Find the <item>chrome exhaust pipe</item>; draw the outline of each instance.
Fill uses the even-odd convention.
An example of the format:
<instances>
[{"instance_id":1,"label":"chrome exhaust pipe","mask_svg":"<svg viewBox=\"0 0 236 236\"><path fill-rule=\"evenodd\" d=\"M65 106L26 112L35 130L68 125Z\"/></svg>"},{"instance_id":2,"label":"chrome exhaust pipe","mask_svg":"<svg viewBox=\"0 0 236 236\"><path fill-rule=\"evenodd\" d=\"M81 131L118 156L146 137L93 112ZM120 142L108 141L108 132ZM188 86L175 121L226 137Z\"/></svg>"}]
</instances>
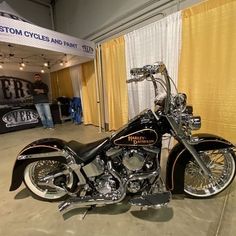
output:
<instances>
[{"instance_id":1,"label":"chrome exhaust pipe","mask_svg":"<svg viewBox=\"0 0 236 236\"><path fill-rule=\"evenodd\" d=\"M103 205L117 203L123 200L120 198L116 200L112 200L112 197L108 198L103 197L105 196L97 196L95 197L80 197L72 198L66 201L65 201L58 206L60 212L65 213L76 208L81 207L96 205Z\"/></svg>"},{"instance_id":2,"label":"chrome exhaust pipe","mask_svg":"<svg viewBox=\"0 0 236 236\"><path fill-rule=\"evenodd\" d=\"M129 175L127 183L131 181L138 180L142 180L153 177L157 176L159 173L159 168L155 169L157 170L147 173L141 173L133 174Z\"/></svg>"},{"instance_id":3,"label":"chrome exhaust pipe","mask_svg":"<svg viewBox=\"0 0 236 236\"><path fill-rule=\"evenodd\" d=\"M87 196L81 197L71 198L61 203L58 207L60 212L64 214L64 213L68 212L73 209L80 207L95 205L103 205L119 203L120 202L125 198L126 194L126 190L127 186L130 181L139 180L141 180L157 176L159 173L159 169L156 170L152 172L148 173L131 174L126 182L127 183L122 183L121 177L119 175L112 167L111 161L109 161L108 164L108 169L111 174L119 181L120 185L119 189L118 190L119 194L118 196L114 195L108 196L101 196L103 195L93 197Z\"/></svg>"}]
</instances>

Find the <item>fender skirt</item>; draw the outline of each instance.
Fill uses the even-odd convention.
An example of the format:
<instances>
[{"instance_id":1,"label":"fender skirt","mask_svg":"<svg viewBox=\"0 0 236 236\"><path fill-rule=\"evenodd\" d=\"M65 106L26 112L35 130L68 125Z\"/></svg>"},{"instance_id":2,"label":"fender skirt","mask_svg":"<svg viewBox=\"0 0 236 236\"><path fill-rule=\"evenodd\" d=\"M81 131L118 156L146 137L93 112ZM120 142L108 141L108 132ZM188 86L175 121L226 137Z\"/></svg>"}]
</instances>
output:
<instances>
[{"instance_id":1,"label":"fender skirt","mask_svg":"<svg viewBox=\"0 0 236 236\"><path fill-rule=\"evenodd\" d=\"M189 159L191 158L191 154L186 149L183 144L179 143L174 146L169 155L166 168L166 186L168 190L172 191L173 194L183 194L184 192L184 171ZM234 148L234 145L228 141L218 136L217 136L210 134L197 134L192 136L198 138L198 141L194 144L193 145L196 149L198 151L211 150L229 148Z\"/></svg>"},{"instance_id":2,"label":"fender skirt","mask_svg":"<svg viewBox=\"0 0 236 236\"><path fill-rule=\"evenodd\" d=\"M66 163L66 161L65 157L61 156L46 157L20 159L19 157L25 155L40 154L54 152L63 150L66 146L66 142L60 139L50 138L46 139L41 139L33 142L26 146L18 155L13 168L12 175L12 179L10 189L10 191L13 191L20 187L21 184L23 180L24 172L25 169L27 165L33 162L41 160L60 160L60 162L65 163Z\"/></svg>"}]
</instances>

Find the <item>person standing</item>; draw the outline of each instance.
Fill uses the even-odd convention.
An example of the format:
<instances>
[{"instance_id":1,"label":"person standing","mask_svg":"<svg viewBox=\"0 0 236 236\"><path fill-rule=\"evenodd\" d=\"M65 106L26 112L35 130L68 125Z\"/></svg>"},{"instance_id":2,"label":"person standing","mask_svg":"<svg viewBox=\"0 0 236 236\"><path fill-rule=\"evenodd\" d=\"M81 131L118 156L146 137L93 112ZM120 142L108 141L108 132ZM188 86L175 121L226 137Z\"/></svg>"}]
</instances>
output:
<instances>
[{"instance_id":1,"label":"person standing","mask_svg":"<svg viewBox=\"0 0 236 236\"><path fill-rule=\"evenodd\" d=\"M32 85L32 91L33 101L39 115L44 128L46 128L53 129L54 127L53 121L49 104L48 91L49 91L48 88L47 84L43 83L42 80L41 75L39 74L35 74L34 77L35 82Z\"/></svg>"}]
</instances>

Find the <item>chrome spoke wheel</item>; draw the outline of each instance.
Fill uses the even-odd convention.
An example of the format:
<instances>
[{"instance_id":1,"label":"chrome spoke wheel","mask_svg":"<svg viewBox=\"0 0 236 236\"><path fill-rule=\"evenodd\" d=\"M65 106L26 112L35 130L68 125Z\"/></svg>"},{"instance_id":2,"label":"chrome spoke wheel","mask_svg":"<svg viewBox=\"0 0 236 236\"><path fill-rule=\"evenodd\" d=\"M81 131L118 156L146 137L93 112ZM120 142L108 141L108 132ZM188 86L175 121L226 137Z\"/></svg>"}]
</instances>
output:
<instances>
[{"instance_id":1,"label":"chrome spoke wheel","mask_svg":"<svg viewBox=\"0 0 236 236\"><path fill-rule=\"evenodd\" d=\"M62 188L58 187L54 184L55 179L52 177L46 180L45 181L45 177L52 176L67 169L67 165L54 160L39 160L41 161L33 162L26 166L24 173L24 180L26 185L30 190L32 192L39 197L46 200L54 200L59 199L63 197L68 194ZM63 180L68 188L70 188L73 184L73 175L70 171L69 173L65 175L61 174L61 178L63 178Z\"/></svg>"},{"instance_id":2,"label":"chrome spoke wheel","mask_svg":"<svg viewBox=\"0 0 236 236\"><path fill-rule=\"evenodd\" d=\"M207 166L211 172L212 176L210 177L206 176L201 169L194 159L190 160L186 166L185 171L185 179L184 190L187 194L192 196L201 198L208 197L215 195L224 190L232 181L234 177L235 173L235 161L233 155L227 150L211 150L207 151L200 152L200 156Z\"/></svg>"}]
</instances>

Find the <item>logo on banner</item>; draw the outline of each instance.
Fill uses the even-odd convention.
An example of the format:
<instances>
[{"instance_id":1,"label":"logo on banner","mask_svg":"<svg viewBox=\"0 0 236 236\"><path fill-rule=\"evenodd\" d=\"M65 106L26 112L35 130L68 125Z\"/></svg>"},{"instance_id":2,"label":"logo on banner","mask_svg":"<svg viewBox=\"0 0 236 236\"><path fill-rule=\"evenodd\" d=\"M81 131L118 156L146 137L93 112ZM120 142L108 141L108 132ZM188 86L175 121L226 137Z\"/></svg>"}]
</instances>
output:
<instances>
[{"instance_id":1,"label":"logo on banner","mask_svg":"<svg viewBox=\"0 0 236 236\"><path fill-rule=\"evenodd\" d=\"M3 115L2 119L5 123L7 128L11 127L14 127L28 124L39 123L38 114L35 110L29 109L17 109L19 110L14 110L9 112L4 115Z\"/></svg>"},{"instance_id":2,"label":"logo on banner","mask_svg":"<svg viewBox=\"0 0 236 236\"><path fill-rule=\"evenodd\" d=\"M94 49L92 47L85 45L82 46L84 52L88 53L93 54Z\"/></svg>"},{"instance_id":3,"label":"logo on banner","mask_svg":"<svg viewBox=\"0 0 236 236\"><path fill-rule=\"evenodd\" d=\"M32 99L32 97L30 91L32 83L29 81L23 79L12 77L4 76L0 76L0 104L17 104L30 103Z\"/></svg>"}]
</instances>

